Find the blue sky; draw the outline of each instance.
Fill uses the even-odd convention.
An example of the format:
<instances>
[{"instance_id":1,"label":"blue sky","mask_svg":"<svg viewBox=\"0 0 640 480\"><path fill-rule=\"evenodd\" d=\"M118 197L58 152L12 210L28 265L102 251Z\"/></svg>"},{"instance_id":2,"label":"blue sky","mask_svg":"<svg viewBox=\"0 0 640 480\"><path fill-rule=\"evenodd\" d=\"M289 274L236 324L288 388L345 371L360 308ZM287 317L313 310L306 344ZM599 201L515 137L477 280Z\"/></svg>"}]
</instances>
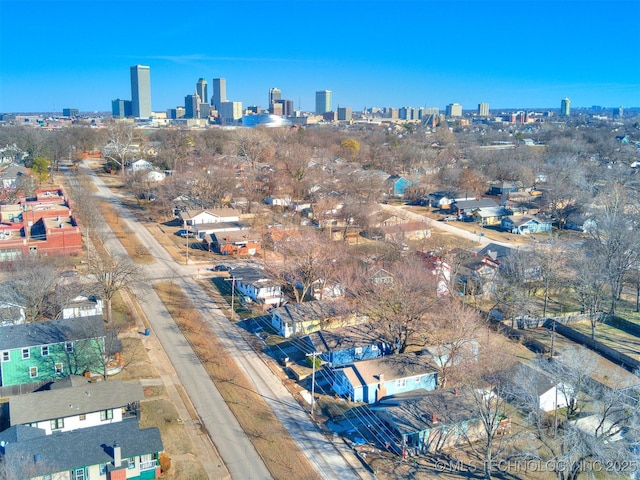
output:
<instances>
[{"instance_id":1,"label":"blue sky","mask_svg":"<svg viewBox=\"0 0 640 480\"><path fill-rule=\"evenodd\" d=\"M316 90L328 89L333 91L332 107L349 106L356 110L372 106L444 107L450 103L461 103L464 108L475 108L479 102L488 102L491 108L559 108L561 98L570 97L573 106L640 107L640 0L323 0L256 1L126 0L0 0L0 112L60 111L64 106L86 111L110 111L112 98L130 99L129 66L139 64L151 66L152 108L160 112L184 103L184 96L193 93L198 78L227 78L227 99L266 107L269 87L280 87L283 98L294 100L296 109L313 110Z\"/></svg>"}]
</instances>

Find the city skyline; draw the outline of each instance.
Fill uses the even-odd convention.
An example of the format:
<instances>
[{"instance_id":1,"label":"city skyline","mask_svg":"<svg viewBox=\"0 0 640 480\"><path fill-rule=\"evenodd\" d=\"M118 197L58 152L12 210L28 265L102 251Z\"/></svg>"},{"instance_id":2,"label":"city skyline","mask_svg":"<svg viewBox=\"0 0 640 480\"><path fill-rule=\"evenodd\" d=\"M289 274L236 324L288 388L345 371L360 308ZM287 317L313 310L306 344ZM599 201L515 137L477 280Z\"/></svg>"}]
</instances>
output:
<instances>
[{"instance_id":1,"label":"city skyline","mask_svg":"<svg viewBox=\"0 0 640 480\"><path fill-rule=\"evenodd\" d=\"M472 110L481 102L489 103L492 109L558 108L561 98L571 98L571 109L599 105L607 108L640 106L640 65L637 61L640 42L640 3L635 0L598 0L534 1L398 0L391 9L387 2L371 0L336 1L222 1L211 5L193 2L96 0L90 3L77 0L43 1L2 0L0 20L0 112L60 111L67 106L85 111L110 111L111 100L130 98L130 85L125 71L133 64L151 66L152 111L163 111L181 105L198 79L227 78L228 97L247 105L265 106L265 92L275 84L298 110L314 111L316 90L331 89L333 105L361 110L365 107L439 107L459 102L465 110ZM217 21L215 39L171 27L195 5L205 18L226 18L234 21ZM272 38L259 29L237 35L237 25L263 22L277 10L297 32L279 31ZM319 36L314 28L319 9L327 13L328 22ZM136 31L114 28L131 16L139 19ZM52 25L79 25L78 29L56 34ZM350 24L353 31L348 35L339 34Z\"/></svg>"}]
</instances>

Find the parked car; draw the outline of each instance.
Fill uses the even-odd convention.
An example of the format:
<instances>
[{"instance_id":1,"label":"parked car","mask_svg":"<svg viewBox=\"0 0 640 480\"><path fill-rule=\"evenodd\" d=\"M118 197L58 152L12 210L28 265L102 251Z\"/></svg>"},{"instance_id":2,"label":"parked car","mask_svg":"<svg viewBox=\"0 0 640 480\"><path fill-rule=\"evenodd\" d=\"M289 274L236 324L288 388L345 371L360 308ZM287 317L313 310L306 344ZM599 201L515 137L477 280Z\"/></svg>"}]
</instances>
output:
<instances>
[{"instance_id":1,"label":"parked car","mask_svg":"<svg viewBox=\"0 0 640 480\"><path fill-rule=\"evenodd\" d=\"M232 269L232 268L226 265L224 265L220 264L222 265L217 265L212 269L215 271L231 271Z\"/></svg>"},{"instance_id":2,"label":"parked car","mask_svg":"<svg viewBox=\"0 0 640 480\"><path fill-rule=\"evenodd\" d=\"M458 219L457 216L453 215L450 215L443 218L442 221L447 222L452 221L456 221Z\"/></svg>"},{"instance_id":3,"label":"parked car","mask_svg":"<svg viewBox=\"0 0 640 480\"><path fill-rule=\"evenodd\" d=\"M188 238L187 237L191 238L195 237L195 233L189 230L183 229L176 231L176 235L178 235L184 238Z\"/></svg>"}]
</instances>

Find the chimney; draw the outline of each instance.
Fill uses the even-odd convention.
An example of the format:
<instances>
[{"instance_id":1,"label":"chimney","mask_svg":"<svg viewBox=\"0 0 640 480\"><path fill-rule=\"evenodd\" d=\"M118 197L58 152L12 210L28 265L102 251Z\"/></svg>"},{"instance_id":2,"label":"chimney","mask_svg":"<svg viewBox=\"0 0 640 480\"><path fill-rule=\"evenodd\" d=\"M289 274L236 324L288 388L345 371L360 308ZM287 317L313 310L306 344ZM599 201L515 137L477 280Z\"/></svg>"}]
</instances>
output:
<instances>
[{"instance_id":1,"label":"chimney","mask_svg":"<svg viewBox=\"0 0 640 480\"><path fill-rule=\"evenodd\" d=\"M117 468L121 467L122 463L121 448L118 441L114 441L113 451L113 455L114 459L113 463L115 468Z\"/></svg>"},{"instance_id":2,"label":"chimney","mask_svg":"<svg viewBox=\"0 0 640 480\"><path fill-rule=\"evenodd\" d=\"M431 421L433 424L437 424L439 423L438 414L434 412L432 412L431 415Z\"/></svg>"}]
</instances>

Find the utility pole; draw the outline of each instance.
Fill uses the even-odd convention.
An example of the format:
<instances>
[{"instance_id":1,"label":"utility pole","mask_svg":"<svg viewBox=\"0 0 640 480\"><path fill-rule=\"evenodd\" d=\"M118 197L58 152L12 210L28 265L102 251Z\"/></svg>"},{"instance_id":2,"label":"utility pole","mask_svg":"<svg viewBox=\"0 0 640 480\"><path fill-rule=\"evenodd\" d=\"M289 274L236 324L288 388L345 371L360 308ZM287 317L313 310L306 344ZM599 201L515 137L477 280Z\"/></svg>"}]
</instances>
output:
<instances>
[{"instance_id":1,"label":"utility pole","mask_svg":"<svg viewBox=\"0 0 640 480\"><path fill-rule=\"evenodd\" d=\"M236 276L231 275L231 278L228 278L224 280L227 281L231 281L232 286L231 293L231 320L232 322L235 320L234 297L235 299L234 291L235 293L235 284L236 280L242 280L242 278L234 277Z\"/></svg>"},{"instance_id":2,"label":"utility pole","mask_svg":"<svg viewBox=\"0 0 640 480\"><path fill-rule=\"evenodd\" d=\"M312 357L312 383L311 392L310 413L312 419L314 415L315 395L315 375L316 359L319 352L314 351L314 352L310 354L306 354L306 357Z\"/></svg>"}]
</instances>

